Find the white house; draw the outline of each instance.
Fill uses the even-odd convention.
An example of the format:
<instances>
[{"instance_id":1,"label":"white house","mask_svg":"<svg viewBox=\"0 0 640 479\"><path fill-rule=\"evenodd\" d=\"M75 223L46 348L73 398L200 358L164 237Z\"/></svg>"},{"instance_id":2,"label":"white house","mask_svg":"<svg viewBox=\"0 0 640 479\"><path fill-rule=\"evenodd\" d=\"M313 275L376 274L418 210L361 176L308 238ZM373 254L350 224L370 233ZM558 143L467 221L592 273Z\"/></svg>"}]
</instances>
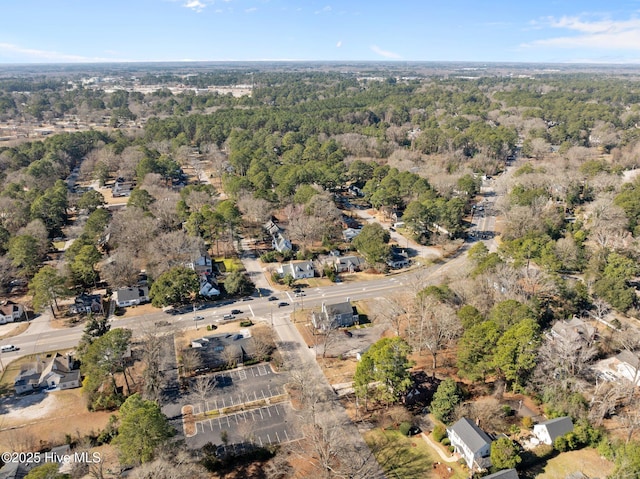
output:
<instances>
[{"instance_id":1,"label":"white house","mask_svg":"<svg viewBox=\"0 0 640 479\"><path fill-rule=\"evenodd\" d=\"M149 290L147 286L139 286L137 287L132 287L118 288L116 291L116 303L118 307L124 307L141 304L149 301Z\"/></svg>"},{"instance_id":2,"label":"white house","mask_svg":"<svg viewBox=\"0 0 640 479\"><path fill-rule=\"evenodd\" d=\"M272 242L272 247L277 251L281 253L292 250L292 243L280 233L276 233L273 237Z\"/></svg>"},{"instance_id":3,"label":"white house","mask_svg":"<svg viewBox=\"0 0 640 479\"><path fill-rule=\"evenodd\" d=\"M24 309L22 305L13 302L8 300L0 304L0 324L3 324L16 321L20 319L24 313Z\"/></svg>"},{"instance_id":4,"label":"white house","mask_svg":"<svg viewBox=\"0 0 640 479\"><path fill-rule=\"evenodd\" d=\"M287 264L281 264L277 271L280 276L285 277L288 273L296 280L306 278L314 278L315 272L313 262L309 261L291 261Z\"/></svg>"},{"instance_id":5,"label":"white house","mask_svg":"<svg viewBox=\"0 0 640 479\"><path fill-rule=\"evenodd\" d=\"M482 469L486 469L491 466L490 453L492 438L475 424L472 420L463 417L455 423L452 427L447 429L447 435L456 453L459 453L466 462L470 470Z\"/></svg>"},{"instance_id":6,"label":"white house","mask_svg":"<svg viewBox=\"0 0 640 479\"><path fill-rule=\"evenodd\" d=\"M29 392L40 388L49 390L56 389L60 390L80 387L80 370L76 368L72 357L68 355L64 356L56 352L54 356L47 360L38 360L24 368L20 372L16 377L14 384L15 391L19 394Z\"/></svg>"},{"instance_id":7,"label":"white house","mask_svg":"<svg viewBox=\"0 0 640 479\"><path fill-rule=\"evenodd\" d=\"M556 438L565 435L573 430L573 425L570 417L565 416L549 420L539 424L534 425L533 433L540 442L548 445L552 445Z\"/></svg>"}]
</instances>

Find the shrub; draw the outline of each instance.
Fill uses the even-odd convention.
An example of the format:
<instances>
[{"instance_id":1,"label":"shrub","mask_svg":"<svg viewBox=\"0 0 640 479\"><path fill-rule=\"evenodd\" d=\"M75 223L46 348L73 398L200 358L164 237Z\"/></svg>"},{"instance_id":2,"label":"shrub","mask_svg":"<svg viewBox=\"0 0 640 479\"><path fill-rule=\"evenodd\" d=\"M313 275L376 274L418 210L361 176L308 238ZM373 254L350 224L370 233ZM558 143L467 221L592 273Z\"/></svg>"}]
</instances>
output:
<instances>
[{"instance_id":1,"label":"shrub","mask_svg":"<svg viewBox=\"0 0 640 479\"><path fill-rule=\"evenodd\" d=\"M528 416L524 416L526 417L523 417L521 422L523 427L527 429L532 429L534 424L532 418Z\"/></svg>"},{"instance_id":2,"label":"shrub","mask_svg":"<svg viewBox=\"0 0 640 479\"><path fill-rule=\"evenodd\" d=\"M446 438L446 429L444 425L439 424L434 427L434 428L432 432L432 436L435 441L440 442L445 438Z\"/></svg>"},{"instance_id":3,"label":"shrub","mask_svg":"<svg viewBox=\"0 0 640 479\"><path fill-rule=\"evenodd\" d=\"M503 405L501 408L502 411L505 416L508 417L512 416L514 413L513 409L508 405Z\"/></svg>"},{"instance_id":4,"label":"shrub","mask_svg":"<svg viewBox=\"0 0 640 479\"><path fill-rule=\"evenodd\" d=\"M445 446L449 446L451 443L450 439L447 437L446 437L442 439L441 443Z\"/></svg>"},{"instance_id":5,"label":"shrub","mask_svg":"<svg viewBox=\"0 0 640 479\"><path fill-rule=\"evenodd\" d=\"M407 436L411 427L411 424L408 422L402 422L399 427L399 431L404 435Z\"/></svg>"},{"instance_id":6,"label":"shrub","mask_svg":"<svg viewBox=\"0 0 640 479\"><path fill-rule=\"evenodd\" d=\"M248 327L253 325L254 324L251 320L247 319L249 320L244 320L240 321L240 327Z\"/></svg>"}]
</instances>

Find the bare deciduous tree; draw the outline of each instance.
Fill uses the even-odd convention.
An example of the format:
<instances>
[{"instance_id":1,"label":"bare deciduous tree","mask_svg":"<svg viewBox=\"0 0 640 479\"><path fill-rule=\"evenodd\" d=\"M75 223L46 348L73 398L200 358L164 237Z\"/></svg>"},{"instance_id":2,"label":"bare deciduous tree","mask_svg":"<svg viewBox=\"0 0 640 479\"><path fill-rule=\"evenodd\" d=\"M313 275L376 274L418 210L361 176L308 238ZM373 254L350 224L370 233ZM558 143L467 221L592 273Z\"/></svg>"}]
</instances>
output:
<instances>
[{"instance_id":1,"label":"bare deciduous tree","mask_svg":"<svg viewBox=\"0 0 640 479\"><path fill-rule=\"evenodd\" d=\"M192 390L196 396L203 404L204 408L203 410L207 411L207 398L209 397L215 386L214 379L210 376L203 375L196 377L192 384Z\"/></svg>"}]
</instances>

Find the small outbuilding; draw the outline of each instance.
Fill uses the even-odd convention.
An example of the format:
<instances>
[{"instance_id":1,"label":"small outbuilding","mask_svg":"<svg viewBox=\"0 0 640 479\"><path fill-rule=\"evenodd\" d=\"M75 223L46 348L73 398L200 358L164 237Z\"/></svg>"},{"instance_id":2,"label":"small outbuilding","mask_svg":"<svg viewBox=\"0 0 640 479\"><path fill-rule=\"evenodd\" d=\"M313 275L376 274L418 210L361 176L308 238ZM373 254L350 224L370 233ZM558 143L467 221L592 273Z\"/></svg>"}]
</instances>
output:
<instances>
[{"instance_id":1,"label":"small outbuilding","mask_svg":"<svg viewBox=\"0 0 640 479\"><path fill-rule=\"evenodd\" d=\"M573 429L573 424L571 418L567 416L549 420L534 426L533 432L537 439L541 442L548 445L552 445L556 438L560 437L572 431Z\"/></svg>"}]
</instances>

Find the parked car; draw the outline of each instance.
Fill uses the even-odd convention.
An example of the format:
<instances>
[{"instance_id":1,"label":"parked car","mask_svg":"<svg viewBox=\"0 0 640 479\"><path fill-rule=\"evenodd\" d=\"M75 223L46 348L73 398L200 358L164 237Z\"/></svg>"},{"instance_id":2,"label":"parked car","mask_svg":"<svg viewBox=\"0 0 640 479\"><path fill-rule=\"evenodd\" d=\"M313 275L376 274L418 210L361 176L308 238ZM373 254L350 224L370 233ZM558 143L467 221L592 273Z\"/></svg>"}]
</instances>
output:
<instances>
[{"instance_id":1,"label":"parked car","mask_svg":"<svg viewBox=\"0 0 640 479\"><path fill-rule=\"evenodd\" d=\"M230 320L235 319L235 316L232 314L225 314L223 317L224 320Z\"/></svg>"},{"instance_id":2,"label":"parked car","mask_svg":"<svg viewBox=\"0 0 640 479\"><path fill-rule=\"evenodd\" d=\"M407 434L409 436L414 436L422 432L420 428L417 426L411 426Z\"/></svg>"},{"instance_id":3,"label":"parked car","mask_svg":"<svg viewBox=\"0 0 640 479\"><path fill-rule=\"evenodd\" d=\"M279 302L278 305L279 309L281 307L285 307L289 305L289 303L285 302Z\"/></svg>"},{"instance_id":4,"label":"parked car","mask_svg":"<svg viewBox=\"0 0 640 479\"><path fill-rule=\"evenodd\" d=\"M268 299L268 301L277 301L278 299L278 297L274 296L270 296Z\"/></svg>"},{"instance_id":5,"label":"parked car","mask_svg":"<svg viewBox=\"0 0 640 479\"><path fill-rule=\"evenodd\" d=\"M193 320L195 321L199 321L204 320L204 317L202 316L194 316Z\"/></svg>"},{"instance_id":6,"label":"parked car","mask_svg":"<svg viewBox=\"0 0 640 479\"><path fill-rule=\"evenodd\" d=\"M303 292L297 292L293 295L296 297L301 297L305 296L305 293Z\"/></svg>"},{"instance_id":7,"label":"parked car","mask_svg":"<svg viewBox=\"0 0 640 479\"><path fill-rule=\"evenodd\" d=\"M231 312L232 315L239 314L243 313L242 312L242 310L236 309L232 309Z\"/></svg>"},{"instance_id":8,"label":"parked car","mask_svg":"<svg viewBox=\"0 0 640 479\"><path fill-rule=\"evenodd\" d=\"M353 335L350 330L344 329L343 332L347 337L352 337Z\"/></svg>"}]
</instances>

